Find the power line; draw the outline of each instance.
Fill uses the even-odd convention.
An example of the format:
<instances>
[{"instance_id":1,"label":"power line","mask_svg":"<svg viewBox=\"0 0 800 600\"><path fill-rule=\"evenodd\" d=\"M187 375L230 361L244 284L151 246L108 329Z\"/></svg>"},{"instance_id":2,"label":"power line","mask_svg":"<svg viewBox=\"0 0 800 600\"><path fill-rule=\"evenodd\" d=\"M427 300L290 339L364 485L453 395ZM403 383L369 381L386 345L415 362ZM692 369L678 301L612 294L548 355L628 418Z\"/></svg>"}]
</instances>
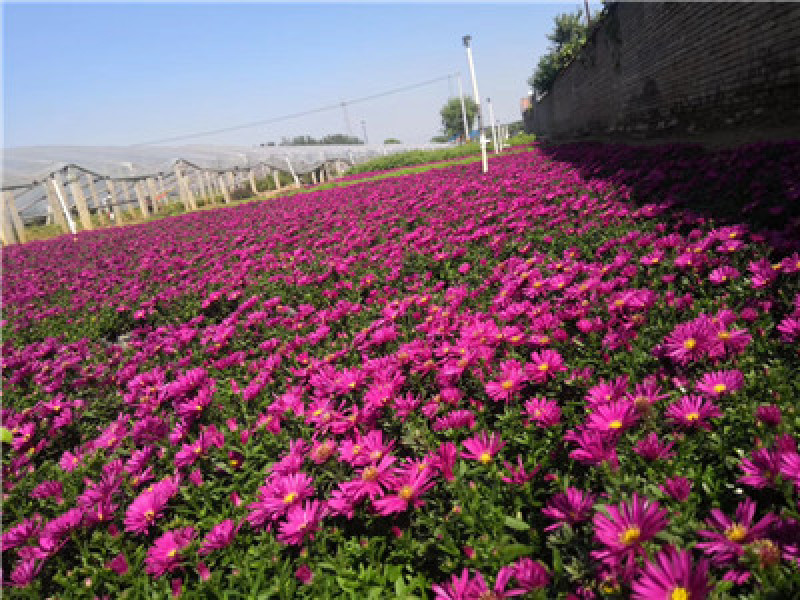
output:
<instances>
[{"instance_id":1,"label":"power line","mask_svg":"<svg viewBox=\"0 0 800 600\"><path fill-rule=\"evenodd\" d=\"M178 141L219 134L278 122L336 109L341 109L343 105L359 103L426 86L450 78L454 74L449 74L424 81L396 88L383 92L317 108L262 120L217 129L148 141L133 145L130 147L159 144Z\"/></svg>"}]
</instances>

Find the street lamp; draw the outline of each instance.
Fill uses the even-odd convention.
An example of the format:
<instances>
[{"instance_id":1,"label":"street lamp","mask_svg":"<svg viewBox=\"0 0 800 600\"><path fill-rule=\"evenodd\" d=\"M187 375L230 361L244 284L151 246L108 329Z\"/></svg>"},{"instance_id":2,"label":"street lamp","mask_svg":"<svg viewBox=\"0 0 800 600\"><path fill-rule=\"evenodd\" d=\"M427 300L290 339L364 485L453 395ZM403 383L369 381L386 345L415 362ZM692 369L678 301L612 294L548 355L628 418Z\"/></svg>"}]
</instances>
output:
<instances>
[{"instance_id":1,"label":"street lamp","mask_svg":"<svg viewBox=\"0 0 800 600\"><path fill-rule=\"evenodd\" d=\"M481 104L475 73L470 44L471 40L471 36L467 35L461 38L466 49L473 89L474 99L477 105L477 115L480 139L480 143L482 159L482 170L484 173L488 172L488 158L486 152L486 145L487 141L484 135Z\"/></svg>"}]
</instances>

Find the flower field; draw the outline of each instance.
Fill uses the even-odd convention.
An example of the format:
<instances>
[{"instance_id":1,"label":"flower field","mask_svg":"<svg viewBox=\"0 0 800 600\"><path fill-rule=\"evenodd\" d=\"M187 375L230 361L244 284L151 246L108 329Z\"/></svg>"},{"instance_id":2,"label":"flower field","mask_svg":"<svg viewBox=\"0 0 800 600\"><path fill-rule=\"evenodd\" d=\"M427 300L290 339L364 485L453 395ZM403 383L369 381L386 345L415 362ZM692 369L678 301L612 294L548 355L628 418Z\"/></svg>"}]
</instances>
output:
<instances>
[{"instance_id":1,"label":"flower field","mask_svg":"<svg viewBox=\"0 0 800 600\"><path fill-rule=\"evenodd\" d=\"M520 598L699 600L706 598L800 598L800 199L800 143L786 142L710 152L691 146L631 147L576 144L493 157L488 175L475 163L316 192L3 249L2 592L13 598L434 598L438 600Z\"/></svg>"}]
</instances>

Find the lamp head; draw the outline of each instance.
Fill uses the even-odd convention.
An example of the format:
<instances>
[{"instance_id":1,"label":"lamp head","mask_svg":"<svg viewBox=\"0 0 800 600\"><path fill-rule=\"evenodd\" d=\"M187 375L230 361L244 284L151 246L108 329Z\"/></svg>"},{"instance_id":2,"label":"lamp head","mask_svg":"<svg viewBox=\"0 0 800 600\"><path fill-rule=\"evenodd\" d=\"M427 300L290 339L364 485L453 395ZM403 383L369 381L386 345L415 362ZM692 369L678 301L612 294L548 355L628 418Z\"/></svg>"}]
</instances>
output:
<instances>
[{"instance_id":1,"label":"lamp head","mask_svg":"<svg viewBox=\"0 0 800 600\"><path fill-rule=\"evenodd\" d=\"M467 48L469 48L471 39L471 37L470 35L466 35L462 37L463 45Z\"/></svg>"}]
</instances>

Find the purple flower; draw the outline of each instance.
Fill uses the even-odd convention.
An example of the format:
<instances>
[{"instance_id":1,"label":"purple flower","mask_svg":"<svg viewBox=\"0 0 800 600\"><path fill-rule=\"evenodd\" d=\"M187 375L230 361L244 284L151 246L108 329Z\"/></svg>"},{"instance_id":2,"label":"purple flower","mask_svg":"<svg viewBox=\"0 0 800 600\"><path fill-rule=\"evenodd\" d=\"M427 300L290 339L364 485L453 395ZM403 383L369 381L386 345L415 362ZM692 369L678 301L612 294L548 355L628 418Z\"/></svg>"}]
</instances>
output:
<instances>
[{"instance_id":1,"label":"purple flower","mask_svg":"<svg viewBox=\"0 0 800 600\"><path fill-rule=\"evenodd\" d=\"M637 580L632 586L632 600L704 600L713 587L708 580L708 562L704 558L694 564L690 552L686 550L677 550L668 545L664 551L660 552L653 561L646 564Z\"/></svg>"}]
</instances>

